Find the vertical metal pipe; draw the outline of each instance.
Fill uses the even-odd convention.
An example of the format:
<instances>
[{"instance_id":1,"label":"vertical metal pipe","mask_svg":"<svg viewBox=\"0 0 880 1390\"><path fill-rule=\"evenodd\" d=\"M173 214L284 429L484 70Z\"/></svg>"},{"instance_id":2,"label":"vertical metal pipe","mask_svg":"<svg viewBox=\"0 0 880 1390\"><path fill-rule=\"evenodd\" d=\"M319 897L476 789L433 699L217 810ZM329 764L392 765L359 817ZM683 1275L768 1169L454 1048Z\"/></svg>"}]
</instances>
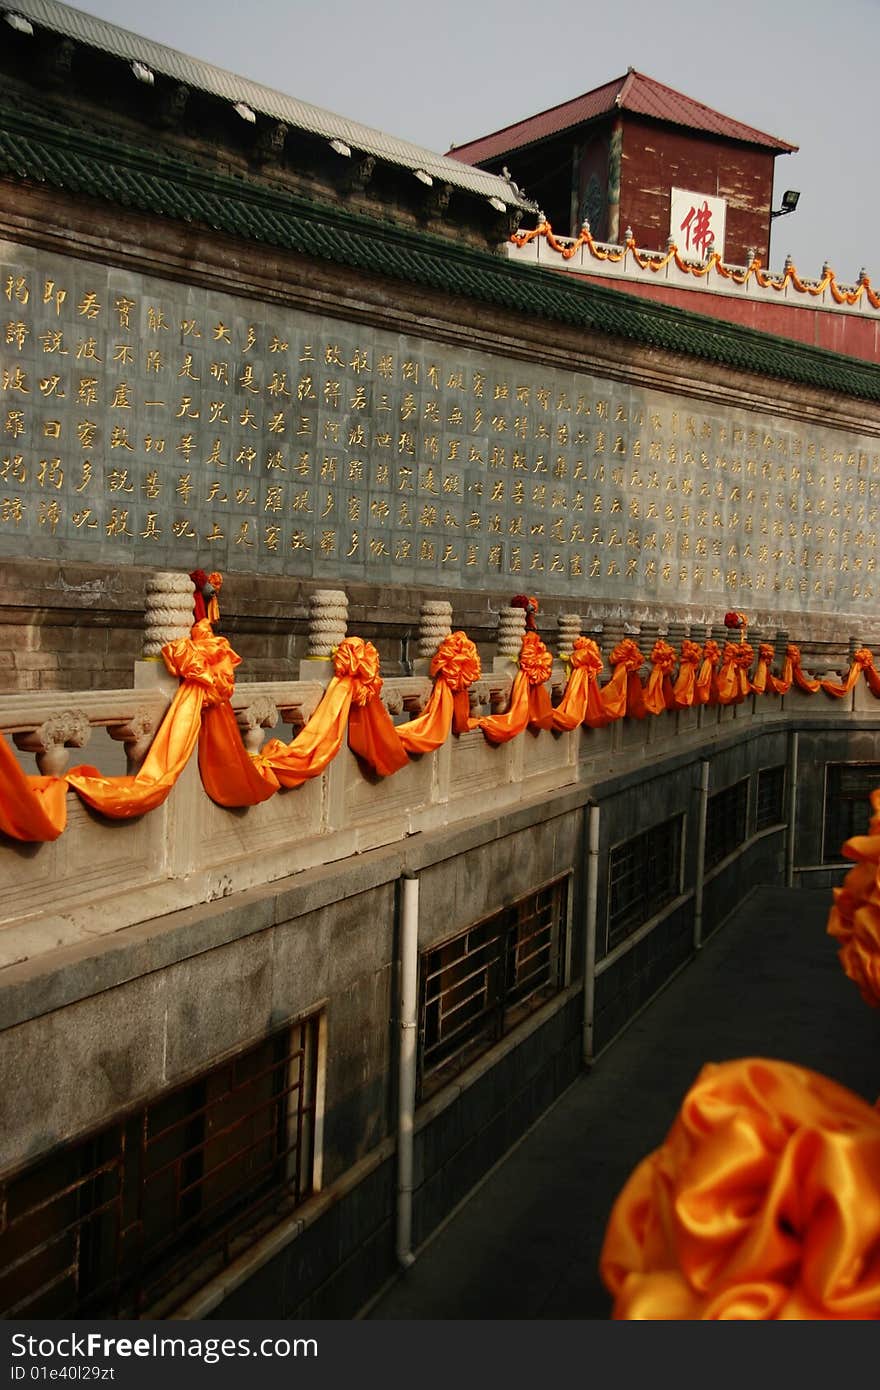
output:
<instances>
[{"instance_id":1,"label":"vertical metal pipe","mask_svg":"<svg viewBox=\"0 0 880 1390\"><path fill-rule=\"evenodd\" d=\"M588 840L584 972L583 1062L587 1067L591 1064L594 1054L594 1012L599 856L599 836L600 806L591 803L588 814Z\"/></svg>"},{"instance_id":2,"label":"vertical metal pipe","mask_svg":"<svg viewBox=\"0 0 880 1390\"><path fill-rule=\"evenodd\" d=\"M789 735L788 752L788 808L785 855L785 885L789 888L794 887L795 845L798 774L798 745L799 735L797 731L791 731Z\"/></svg>"},{"instance_id":3,"label":"vertical metal pipe","mask_svg":"<svg viewBox=\"0 0 880 1390\"><path fill-rule=\"evenodd\" d=\"M402 900L400 946L400 1015L397 1148L398 1168L397 1195L397 1229L396 1250L398 1261L406 1268L414 1262L412 1250L412 1214L414 1119L416 1082L419 880L415 875L407 874L402 878Z\"/></svg>"},{"instance_id":4,"label":"vertical metal pipe","mask_svg":"<svg viewBox=\"0 0 880 1390\"><path fill-rule=\"evenodd\" d=\"M697 823L697 834L694 903L693 945L695 952L702 948L704 882L705 878L705 844L707 821L707 810L710 774L710 764L708 760L702 760L700 770L699 799Z\"/></svg>"}]
</instances>

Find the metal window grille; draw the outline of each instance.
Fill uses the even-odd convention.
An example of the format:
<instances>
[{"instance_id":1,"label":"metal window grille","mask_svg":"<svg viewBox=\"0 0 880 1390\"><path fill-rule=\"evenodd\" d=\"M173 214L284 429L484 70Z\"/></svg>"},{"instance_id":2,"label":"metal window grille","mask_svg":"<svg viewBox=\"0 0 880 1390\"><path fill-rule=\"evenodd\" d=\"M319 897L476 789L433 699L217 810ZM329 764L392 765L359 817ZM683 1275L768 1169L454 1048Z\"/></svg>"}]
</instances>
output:
<instances>
[{"instance_id":1,"label":"metal window grille","mask_svg":"<svg viewBox=\"0 0 880 1390\"><path fill-rule=\"evenodd\" d=\"M527 1014L563 987L568 877L552 882L423 955L420 970L419 1096L423 1099L509 1031Z\"/></svg>"},{"instance_id":2,"label":"metal window grille","mask_svg":"<svg viewBox=\"0 0 880 1390\"><path fill-rule=\"evenodd\" d=\"M842 844L852 836L866 834L871 816L870 793L880 786L880 764L874 763L827 764L826 774L823 846L823 863L837 863L843 861Z\"/></svg>"},{"instance_id":3,"label":"metal window grille","mask_svg":"<svg viewBox=\"0 0 880 1390\"><path fill-rule=\"evenodd\" d=\"M705 848L705 869L710 870L746 841L747 834L748 796L749 779L746 778L708 797Z\"/></svg>"},{"instance_id":4,"label":"metal window grille","mask_svg":"<svg viewBox=\"0 0 880 1390\"><path fill-rule=\"evenodd\" d=\"M680 815L659 824L612 848L609 857L608 923L606 950L612 950L679 894L681 881L681 855L684 817Z\"/></svg>"},{"instance_id":5,"label":"metal window grille","mask_svg":"<svg viewBox=\"0 0 880 1390\"><path fill-rule=\"evenodd\" d=\"M756 800L756 830L759 831L784 821L784 803L785 765L780 765L776 767L763 769L758 772Z\"/></svg>"},{"instance_id":6,"label":"metal window grille","mask_svg":"<svg viewBox=\"0 0 880 1390\"><path fill-rule=\"evenodd\" d=\"M6 1318L61 1318L82 1315L135 1316L199 1267L220 1268L265 1229L266 1219L300 1202L311 1191L316 1087L318 1019L314 1017L271 1037L97 1133L68 1146L0 1182L0 1311Z\"/></svg>"}]
</instances>

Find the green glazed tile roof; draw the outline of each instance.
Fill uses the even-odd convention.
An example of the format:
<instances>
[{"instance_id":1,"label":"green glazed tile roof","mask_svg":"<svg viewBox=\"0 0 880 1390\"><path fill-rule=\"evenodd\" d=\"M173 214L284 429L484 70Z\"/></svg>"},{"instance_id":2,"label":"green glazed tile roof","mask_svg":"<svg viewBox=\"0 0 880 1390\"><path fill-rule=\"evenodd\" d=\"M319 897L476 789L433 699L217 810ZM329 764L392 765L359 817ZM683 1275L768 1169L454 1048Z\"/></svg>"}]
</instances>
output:
<instances>
[{"instance_id":1,"label":"green glazed tile roof","mask_svg":"<svg viewBox=\"0 0 880 1390\"><path fill-rule=\"evenodd\" d=\"M266 243L311 257L498 307L526 317L562 323L591 334L613 336L758 374L880 402L880 366L791 341L531 267L430 236L389 227L387 223L316 204L248 179L218 174L180 158L63 126L47 119L0 108L0 175L45 183L71 194L101 199L146 213L201 224L233 236Z\"/></svg>"}]
</instances>

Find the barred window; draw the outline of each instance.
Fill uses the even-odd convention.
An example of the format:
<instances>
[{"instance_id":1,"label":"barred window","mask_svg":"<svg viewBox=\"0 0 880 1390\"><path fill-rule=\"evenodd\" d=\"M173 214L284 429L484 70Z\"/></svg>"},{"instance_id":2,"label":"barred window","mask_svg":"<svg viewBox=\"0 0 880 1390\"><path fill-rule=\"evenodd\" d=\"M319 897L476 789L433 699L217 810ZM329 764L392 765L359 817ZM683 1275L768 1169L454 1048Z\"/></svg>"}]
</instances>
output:
<instances>
[{"instance_id":1,"label":"barred window","mask_svg":"<svg viewBox=\"0 0 880 1390\"><path fill-rule=\"evenodd\" d=\"M517 1025L526 1015L564 987L564 973L568 875L546 885L423 955L420 967L419 1098L432 1093Z\"/></svg>"},{"instance_id":2,"label":"barred window","mask_svg":"<svg viewBox=\"0 0 880 1390\"><path fill-rule=\"evenodd\" d=\"M648 830L612 848L609 858L609 877L607 950L611 950L680 893L681 887L681 857L684 817L680 815L652 827Z\"/></svg>"},{"instance_id":3,"label":"barred window","mask_svg":"<svg viewBox=\"0 0 880 1390\"><path fill-rule=\"evenodd\" d=\"M823 863L836 863L842 860L842 845L850 837L866 833L871 815L870 793L880 787L880 763L842 763L826 765L826 775L823 850Z\"/></svg>"},{"instance_id":4,"label":"barred window","mask_svg":"<svg viewBox=\"0 0 880 1390\"><path fill-rule=\"evenodd\" d=\"M748 777L708 797L707 810L704 866L707 871L719 863L746 841L747 834L748 794Z\"/></svg>"},{"instance_id":5,"label":"barred window","mask_svg":"<svg viewBox=\"0 0 880 1390\"><path fill-rule=\"evenodd\" d=\"M0 1312L6 1317L135 1316L208 1259L219 1269L232 1257L266 1229L267 1219L305 1199L312 1187L318 1024L317 1016L279 1033L93 1135L69 1145L0 1182Z\"/></svg>"},{"instance_id":6,"label":"barred window","mask_svg":"<svg viewBox=\"0 0 880 1390\"><path fill-rule=\"evenodd\" d=\"M758 772L756 803L756 830L759 831L784 821L784 800L785 768L783 764L776 767L763 769Z\"/></svg>"}]
</instances>

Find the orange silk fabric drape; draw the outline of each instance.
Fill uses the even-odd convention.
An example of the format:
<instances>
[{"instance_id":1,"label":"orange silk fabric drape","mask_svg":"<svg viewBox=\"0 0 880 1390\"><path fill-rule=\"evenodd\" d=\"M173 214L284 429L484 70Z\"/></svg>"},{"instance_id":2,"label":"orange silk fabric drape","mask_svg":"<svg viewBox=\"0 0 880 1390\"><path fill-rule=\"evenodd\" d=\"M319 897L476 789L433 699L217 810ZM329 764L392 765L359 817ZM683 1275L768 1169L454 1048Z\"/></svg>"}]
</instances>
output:
<instances>
[{"instance_id":1,"label":"orange silk fabric drape","mask_svg":"<svg viewBox=\"0 0 880 1390\"><path fill-rule=\"evenodd\" d=\"M598 646L593 639L579 637L574 640L570 657L569 677L561 701L553 712L553 728L562 731L570 731L582 723L597 727L607 722L598 685L598 676L604 665Z\"/></svg>"},{"instance_id":2,"label":"orange silk fabric drape","mask_svg":"<svg viewBox=\"0 0 880 1390\"><path fill-rule=\"evenodd\" d=\"M508 742L530 726L541 729L553 728L553 711L548 694L544 686L552 671L552 657L537 632L526 632L523 637L519 658L519 669L513 680L509 708L505 714L484 717L474 722L474 727L480 728L488 740L497 744Z\"/></svg>"},{"instance_id":3,"label":"orange silk fabric drape","mask_svg":"<svg viewBox=\"0 0 880 1390\"><path fill-rule=\"evenodd\" d=\"M173 698L141 767L135 776L106 777L89 765L78 766L60 778L29 777L22 773L4 742L0 756L0 829L14 838L35 841L54 840L66 825L65 796L70 785L85 801L110 819L135 818L159 806L166 798L193 751L198 737L203 706L227 702L234 688L234 667L240 661L224 639L214 636L207 620L194 625L191 639L182 639L163 648L163 657L169 670L183 682Z\"/></svg>"},{"instance_id":4,"label":"orange silk fabric drape","mask_svg":"<svg viewBox=\"0 0 880 1390\"><path fill-rule=\"evenodd\" d=\"M863 1320L880 1318L880 1113L854 1094L817 1073L787 1063L752 1058L705 1066L687 1095L663 1145L638 1165L612 1209L600 1261L601 1276L614 1298L614 1318L638 1320Z\"/></svg>"},{"instance_id":5,"label":"orange silk fabric drape","mask_svg":"<svg viewBox=\"0 0 880 1390\"><path fill-rule=\"evenodd\" d=\"M333 657L335 675L328 684L319 706L295 739L287 745L275 738L268 742L254 760L259 771L270 771L282 786L293 787L321 774L339 752L347 732L352 750L367 761L379 775L389 775L407 763L406 752L379 697L382 687L378 653L373 644L352 636L339 644Z\"/></svg>"},{"instance_id":6,"label":"orange silk fabric drape","mask_svg":"<svg viewBox=\"0 0 880 1390\"><path fill-rule=\"evenodd\" d=\"M26 842L45 842L55 840L65 829L67 818L66 796L68 787L64 778L35 776L23 773L5 738L0 737L0 832L14 839Z\"/></svg>"},{"instance_id":7,"label":"orange silk fabric drape","mask_svg":"<svg viewBox=\"0 0 880 1390\"><path fill-rule=\"evenodd\" d=\"M827 927L828 934L840 943L839 958L845 974L856 983L864 1000L873 1007L880 1007L880 791L874 790L870 799L873 812L866 835L853 837L842 846L844 857L857 862L845 877L842 887L833 889L834 905L830 912Z\"/></svg>"},{"instance_id":8,"label":"orange silk fabric drape","mask_svg":"<svg viewBox=\"0 0 880 1390\"><path fill-rule=\"evenodd\" d=\"M435 684L424 711L419 717L396 727L396 733L407 752L419 754L433 751L445 741L451 726L456 733L465 732L469 726L469 688L481 675L481 665L475 644L460 630L444 638L432 660L430 672Z\"/></svg>"},{"instance_id":9,"label":"orange silk fabric drape","mask_svg":"<svg viewBox=\"0 0 880 1390\"><path fill-rule=\"evenodd\" d=\"M161 652L168 670L183 681L174 697L138 773L127 777L104 777L93 767L83 766L70 770L66 779L82 798L103 814L114 819L136 817L156 808L165 800L196 746L199 734L203 707L228 702L234 689L234 669L241 661L224 638L213 635L209 620L202 620L192 628L192 639L181 639L165 646Z\"/></svg>"}]
</instances>

